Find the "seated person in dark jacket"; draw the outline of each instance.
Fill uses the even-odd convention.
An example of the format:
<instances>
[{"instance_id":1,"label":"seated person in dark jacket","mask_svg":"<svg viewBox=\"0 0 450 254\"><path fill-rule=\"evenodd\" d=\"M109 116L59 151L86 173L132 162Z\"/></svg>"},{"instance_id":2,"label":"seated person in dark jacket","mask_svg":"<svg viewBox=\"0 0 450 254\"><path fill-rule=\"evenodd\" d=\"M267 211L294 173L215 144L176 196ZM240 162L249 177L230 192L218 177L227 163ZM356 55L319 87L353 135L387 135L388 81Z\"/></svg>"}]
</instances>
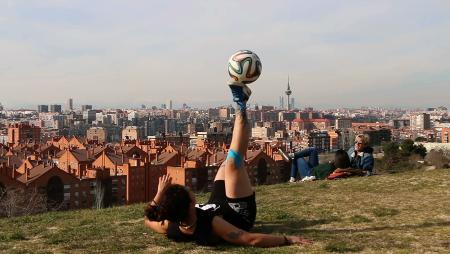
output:
<instances>
[{"instance_id":1,"label":"seated person in dark jacket","mask_svg":"<svg viewBox=\"0 0 450 254\"><path fill-rule=\"evenodd\" d=\"M355 139L355 143L354 147L350 148L348 151L348 155L350 159L351 165L352 168L361 170L367 175L372 175L373 173L374 164L373 149L369 145L369 136L362 134L358 134Z\"/></svg>"}]
</instances>

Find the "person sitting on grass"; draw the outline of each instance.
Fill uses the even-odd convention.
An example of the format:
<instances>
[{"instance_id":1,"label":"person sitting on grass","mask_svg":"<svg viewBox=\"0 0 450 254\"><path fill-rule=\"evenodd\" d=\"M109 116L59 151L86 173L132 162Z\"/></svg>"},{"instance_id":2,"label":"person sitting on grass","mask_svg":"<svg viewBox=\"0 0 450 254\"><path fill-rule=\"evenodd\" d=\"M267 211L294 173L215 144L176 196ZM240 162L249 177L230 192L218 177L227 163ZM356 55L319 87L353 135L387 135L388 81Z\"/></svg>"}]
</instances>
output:
<instances>
[{"instance_id":1,"label":"person sitting on grass","mask_svg":"<svg viewBox=\"0 0 450 254\"><path fill-rule=\"evenodd\" d=\"M373 148L369 146L369 135L360 134L355 137L355 145L348 150L348 156L350 157L351 167L354 169L359 169L363 171L367 175L373 175L374 161L373 152Z\"/></svg>"},{"instance_id":2,"label":"person sitting on grass","mask_svg":"<svg viewBox=\"0 0 450 254\"><path fill-rule=\"evenodd\" d=\"M290 182L295 182L298 171L300 171L302 181L319 180L327 179L329 175L337 170L338 172L346 170L350 174L351 169L350 166L350 161L346 151L342 150L335 151L334 161L318 164L319 159L317 149L312 147L303 150L296 153L291 153L289 157L293 158L292 162ZM306 161L305 157L308 157L308 161Z\"/></svg>"},{"instance_id":3,"label":"person sitting on grass","mask_svg":"<svg viewBox=\"0 0 450 254\"><path fill-rule=\"evenodd\" d=\"M287 236L256 233L249 232L254 224L257 210L254 191L250 183L249 177L244 165L243 155L247 150L249 139L249 126L246 115L246 104L251 92L247 86L242 84L231 84L230 87L235 101L239 107L236 114L232 139L227 158L220 167L215 177L212 193L207 204L197 204L193 192L184 186L172 184L170 176L164 176L159 179L158 191L153 201L148 204L145 210L145 225L156 232L163 234L175 241L193 241L201 245L215 245L223 241L237 245L261 247L271 247L295 244L310 244L312 241L296 236Z\"/></svg>"},{"instance_id":4,"label":"person sitting on grass","mask_svg":"<svg viewBox=\"0 0 450 254\"><path fill-rule=\"evenodd\" d=\"M355 169L351 167L351 162L348 155L346 151L342 150L338 150L337 152L336 150L334 165L336 168L333 172L326 177L327 179L331 180L340 178L344 178L354 176L360 176L365 175L364 171L360 169Z\"/></svg>"}]
</instances>

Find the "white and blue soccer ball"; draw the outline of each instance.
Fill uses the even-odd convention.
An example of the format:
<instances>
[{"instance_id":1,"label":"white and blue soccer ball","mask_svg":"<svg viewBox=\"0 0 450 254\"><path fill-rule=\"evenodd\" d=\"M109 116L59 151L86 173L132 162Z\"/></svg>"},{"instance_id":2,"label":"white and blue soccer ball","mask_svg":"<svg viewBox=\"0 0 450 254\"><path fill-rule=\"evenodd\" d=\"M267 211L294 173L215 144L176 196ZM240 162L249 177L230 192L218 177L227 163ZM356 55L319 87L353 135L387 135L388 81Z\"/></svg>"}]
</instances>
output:
<instances>
[{"instance_id":1,"label":"white and blue soccer ball","mask_svg":"<svg viewBox=\"0 0 450 254\"><path fill-rule=\"evenodd\" d=\"M233 82L237 83L248 84L253 82L257 80L261 73L262 69L262 65L260 60L258 56L253 52L249 50L240 50L232 55L229 59L228 64L228 72Z\"/></svg>"}]
</instances>

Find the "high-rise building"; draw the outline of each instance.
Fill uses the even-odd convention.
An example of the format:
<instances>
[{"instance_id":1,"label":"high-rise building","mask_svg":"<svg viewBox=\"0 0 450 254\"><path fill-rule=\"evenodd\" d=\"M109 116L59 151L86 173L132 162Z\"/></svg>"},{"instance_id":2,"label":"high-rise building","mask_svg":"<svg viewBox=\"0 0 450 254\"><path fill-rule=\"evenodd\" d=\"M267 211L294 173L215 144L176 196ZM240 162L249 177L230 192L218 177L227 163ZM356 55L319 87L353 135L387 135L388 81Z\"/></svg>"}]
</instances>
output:
<instances>
[{"instance_id":1,"label":"high-rise building","mask_svg":"<svg viewBox=\"0 0 450 254\"><path fill-rule=\"evenodd\" d=\"M69 98L67 102L67 103L66 107L67 106L66 110L68 111L72 111L73 109L73 99L71 98Z\"/></svg>"},{"instance_id":2,"label":"high-rise building","mask_svg":"<svg viewBox=\"0 0 450 254\"><path fill-rule=\"evenodd\" d=\"M88 124L92 124L92 122L96 120L96 115L97 111L95 110L87 110L83 112L83 119L85 119L86 120Z\"/></svg>"},{"instance_id":3,"label":"high-rise building","mask_svg":"<svg viewBox=\"0 0 450 254\"><path fill-rule=\"evenodd\" d=\"M88 141L95 141L99 143L103 143L106 142L107 138L107 132L105 128L101 127L92 127L88 129L86 133L86 137Z\"/></svg>"},{"instance_id":4,"label":"high-rise building","mask_svg":"<svg viewBox=\"0 0 450 254\"><path fill-rule=\"evenodd\" d=\"M122 140L139 140L143 138L144 130L144 128L143 127L131 126L126 126L122 131Z\"/></svg>"},{"instance_id":5,"label":"high-rise building","mask_svg":"<svg viewBox=\"0 0 450 254\"><path fill-rule=\"evenodd\" d=\"M289 112L283 111L285 112L279 112L278 115L278 121L289 121L287 122L293 121L296 117L296 116L295 112Z\"/></svg>"},{"instance_id":6,"label":"high-rise building","mask_svg":"<svg viewBox=\"0 0 450 254\"><path fill-rule=\"evenodd\" d=\"M352 120L349 118L337 118L335 121L335 129L343 129L352 128Z\"/></svg>"},{"instance_id":7,"label":"high-rise building","mask_svg":"<svg viewBox=\"0 0 450 254\"><path fill-rule=\"evenodd\" d=\"M393 119L389 121L389 124L396 129L398 129L410 126L410 119Z\"/></svg>"},{"instance_id":8,"label":"high-rise building","mask_svg":"<svg viewBox=\"0 0 450 254\"><path fill-rule=\"evenodd\" d=\"M92 105L82 105L81 107L82 111L92 110L93 109Z\"/></svg>"},{"instance_id":9,"label":"high-rise building","mask_svg":"<svg viewBox=\"0 0 450 254\"><path fill-rule=\"evenodd\" d=\"M291 100L290 103L290 109L294 109L295 107L295 99L293 98L289 99Z\"/></svg>"},{"instance_id":10,"label":"high-rise building","mask_svg":"<svg viewBox=\"0 0 450 254\"><path fill-rule=\"evenodd\" d=\"M321 152L330 151L331 147L330 146L330 137L328 131L324 130L315 130L306 135L302 137L301 146L303 148L311 147L315 147L317 150Z\"/></svg>"},{"instance_id":11,"label":"high-rise building","mask_svg":"<svg viewBox=\"0 0 450 254\"><path fill-rule=\"evenodd\" d=\"M49 109L48 105L38 105L38 113L47 113L48 111L48 107Z\"/></svg>"},{"instance_id":12,"label":"high-rise building","mask_svg":"<svg viewBox=\"0 0 450 254\"><path fill-rule=\"evenodd\" d=\"M229 108L220 108L219 111L219 118L222 119L229 119L231 113L231 109Z\"/></svg>"},{"instance_id":13,"label":"high-rise building","mask_svg":"<svg viewBox=\"0 0 450 254\"><path fill-rule=\"evenodd\" d=\"M269 138L273 136L274 136L274 132L272 128L268 127L255 127L251 129L251 134L253 138L258 138L262 139L265 138Z\"/></svg>"},{"instance_id":14,"label":"high-rise building","mask_svg":"<svg viewBox=\"0 0 450 254\"><path fill-rule=\"evenodd\" d=\"M50 112L55 113L61 113L62 111L62 106L58 104L53 104L49 105Z\"/></svg>"},{"instance_id":15,"label":"high-rise building","mask_svg":"<svg viewBox=\"0 0 450 254\"><path fill-rule=\"evenodd\" d=\"M279 99L279 107L280 109L284 109L284 96L280 96Z\"/></svg>"},{"instance_id":16,"label":"high-rise building","mask_svg":"<svg viewBox=\"0 0 450 254\"><path fill-rule=\"evenodd\" d=\"M418 114L412 114L410 117L410 125L412 130L427 130L431 129L431 125L430 114L425 113L422 113Z\"/></svg>"},{"instance_id":17,"label":"high-rise building","mask_svg":"<svg viewBox=\"0 0 450 254\"><path fill-rule=\"evenodd\" d=\"M169 110L172 110L173 109L173 105L172 100L169 99L167 102L167 106Z\"/></svg>"}]
</instances>

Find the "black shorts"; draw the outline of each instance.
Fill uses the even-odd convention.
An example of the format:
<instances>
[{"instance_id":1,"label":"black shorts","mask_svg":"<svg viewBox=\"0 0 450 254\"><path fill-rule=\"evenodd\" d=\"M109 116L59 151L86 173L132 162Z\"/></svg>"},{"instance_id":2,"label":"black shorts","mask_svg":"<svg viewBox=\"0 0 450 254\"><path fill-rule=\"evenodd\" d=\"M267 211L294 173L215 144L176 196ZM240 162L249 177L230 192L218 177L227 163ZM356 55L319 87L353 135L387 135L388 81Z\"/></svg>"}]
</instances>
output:
<instances>
[{"instance_id":1,"label":"black shorts","mask_svg":"<svg viewBox=\"0 0 450 254\"><path fill-rule=\"evenodd\" d=\"M226 197L225 186L224 180L218 180L214 182L214 183L212 192L208 203L213 204L217 204L221 206L220 212L223 216L226 221L243 230L248 231L253 227L256 217L256 213L257 211L256 206L255 193L247 197L239 198L230 198Z\"/></svg>"}]
</instances>

